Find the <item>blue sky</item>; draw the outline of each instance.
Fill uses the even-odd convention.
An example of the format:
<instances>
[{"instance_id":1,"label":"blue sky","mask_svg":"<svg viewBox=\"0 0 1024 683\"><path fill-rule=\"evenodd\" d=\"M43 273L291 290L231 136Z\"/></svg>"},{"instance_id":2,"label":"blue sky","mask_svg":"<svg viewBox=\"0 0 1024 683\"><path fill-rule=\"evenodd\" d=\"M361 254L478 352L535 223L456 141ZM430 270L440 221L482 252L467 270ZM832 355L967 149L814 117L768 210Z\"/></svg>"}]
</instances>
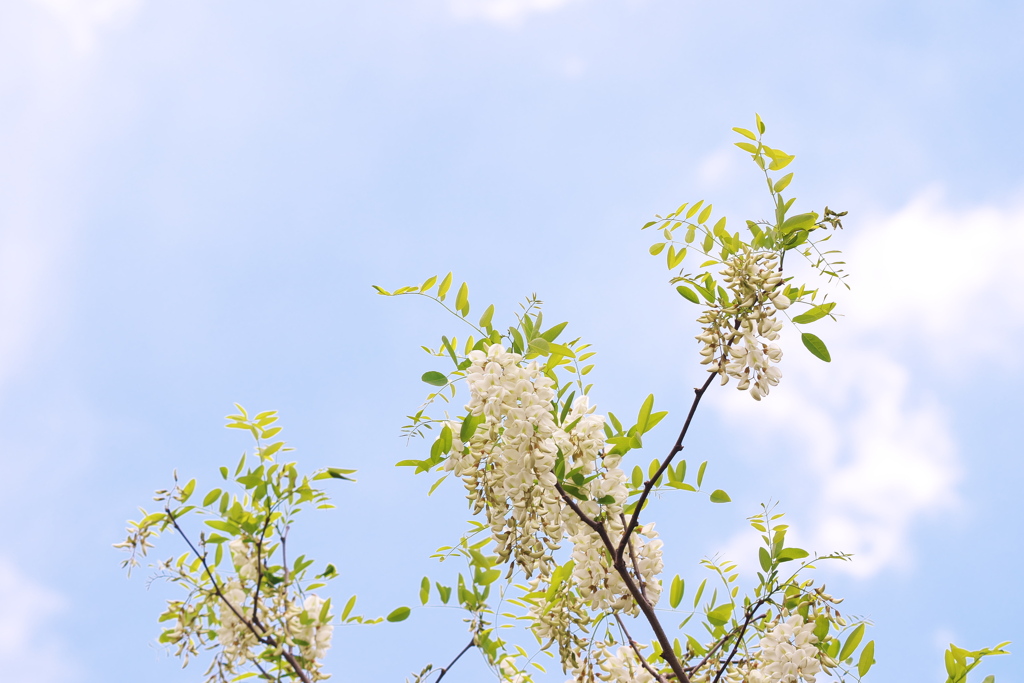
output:
<instances>
[{"instance_id":1,"label":"blue sky","mask_svg":"<svg viewBox=\"0 0 1024 683\"><path fill-rule=\"evenodd\" d=\"M666 496L650 511L666 539L670 572L700 578L699 558L719 552L753 565L744 519L768 498L780 501L805 547L855 552L853 564L821 572L850 610L876 622L876 681L942 680L941 651L951 639L969 648L1022 639L1020 448L1022 303L1017 259L1024 248L1021 106L1024 6L1008 2L684 2L677 0L390 0L291 4L132 0L8 0L0 6L0 397L5 426L0 504L6 541L0 553L0 664L5 679L78 683L199 681L154 645L159 608L173 590L122 575L114 549L126 519L178 470L212 486L217 467L249 446L220 425L234 401L254 410L277 409L302 466L358 467L360 482L337 489L338 510L309 518L303 532L313 555L341 566L337 595L357 592L368 615L414 601L420 576L454 571L426 557L458 535L467 511L455 488L426 497L429 482L392 466L420 451L398 439L398 428L425 392L417 377L434 365L419 349L453 328L424 302L378 298L369 286L407 284L450 270L469 283L477 311L492 301L505 316L530 291L598 349L595 396L599 409L630 413L650 391L678 418L698 381L692 312L672 292L638 225L684 201L706 197L736 220L768 214L756 170L732 144L731 127L765 117L770 143L797 155L793 188L802 206L850 210L842 240L852 273L840 323L819 323L836 359L828 367L788 344L782 385L761 405L725 389L704 407L688 451L735 500L726 507ZM327 664L337 680L399 680L428 661L445 662L464 644L464 626L453 610L421 609L402 625L339 630ZM1024 669L1017 656L988 666L1005 681ZM448 680L481 681L484 669L471 660ZM672 440L667 427L652 435L652 457ZM181 552L170 536L158 555Z\"/></svg>"}]
</instances>

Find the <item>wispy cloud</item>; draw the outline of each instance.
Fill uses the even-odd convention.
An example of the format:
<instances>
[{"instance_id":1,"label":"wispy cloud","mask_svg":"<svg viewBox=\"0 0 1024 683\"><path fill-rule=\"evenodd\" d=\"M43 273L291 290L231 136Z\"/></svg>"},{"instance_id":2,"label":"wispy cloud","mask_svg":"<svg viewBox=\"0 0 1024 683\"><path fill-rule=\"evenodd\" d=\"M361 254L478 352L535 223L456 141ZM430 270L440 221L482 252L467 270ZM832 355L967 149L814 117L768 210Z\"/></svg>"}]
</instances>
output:
<instances>
[{"instance_id":1,"label":"wispy cloud","mask_svg":"<svg viewBox=\"0 0 1024 683\"><path fill-rule=\"evenodd\" d=\"M67 658L59 644L52 636L54 629L53 620L65 607L65 601L58 593L40 584L21 571L8 559L0 557L0 622L0 669L4 672L5 680L29 680L41 683L67 683L77 679L76 668Z\"/></svg>"},{"instance_id":2,"label":"wispy cloud","mask_svg":"<svg viewBox=\"0 0 1024 683\"><path fill-rule=\"evenodd\" d=\"M136 13L142 0L33 0L39 5L45 8L52 17L61 24L67 34L74 49L82 54L93 51L97 46L100 34L103 30L125 23Z\"/></svg>"},{"instance_id":3,"label":"wispy cloud","mask_svg":"<svg viewBox=\"0 0 1024 683\"><path fill-rule=\"evenodd\" d=\"M988 207L958 210L947 207L941 192L932 190L919 196L898 212L859 223L846 252L854 274L851 293L837 292L845 316L837 326L819 322L812 330L828 340L835 362L826 366L802 351L790 333L783 385L759 405L740 395L721 396L716 408L729 419L755 420L779 447L771 450L788 453L798 489L813 492L799 496L802 509L783 501L804 522L800 541L820 551L842 550L855 553L855 561L843 567L856 575L870 576L886 568L912 562L911 532L922 517L962 504L957 493L961 474L957 437L951 430L949 417L957 408L954 398L937 393L928 376L943 375L965 384L972 379L962 368L990 361L978 338L986 324L1000 324L1006 332L1019 332L1022 325L1017 268L1001 265L1024 247L1024 209ZM738 538L727 546L734 551L740 547Z\"/></svg>"},{"instance_id":4,"label":"wispy cloud","mask_svg":"<svg viewBox=\"0 0 1024 683\"><path fill-rule=\"evenodd\" d=\"M450 0L450 7L455 16L465 19L478 19L509 26L518 26L530 15L555 11L578 0Z\"/></svg>"}]
</instances>

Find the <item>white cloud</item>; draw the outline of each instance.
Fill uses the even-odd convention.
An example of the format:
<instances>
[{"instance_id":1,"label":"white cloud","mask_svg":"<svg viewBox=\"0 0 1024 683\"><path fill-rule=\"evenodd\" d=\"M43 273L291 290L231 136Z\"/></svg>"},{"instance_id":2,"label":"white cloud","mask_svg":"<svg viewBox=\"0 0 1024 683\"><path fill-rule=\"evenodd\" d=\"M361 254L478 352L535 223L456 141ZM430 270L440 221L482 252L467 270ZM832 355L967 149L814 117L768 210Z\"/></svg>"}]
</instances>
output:
<instances>
[{"instance_id":1,"label":"white cloud","mask_svg":"<svg viewBox=\"0 0 1024 683\"><path fill-rule=\"evenodd\" d=\"M59 594L35 581L20 571L10 560L0 557L0 622L0 667L7 680L29 680L40 683L66 683L78 678L74 667L63 654L63 650L50 634L54 631L52 621L65 607L65 601Z\"/></svg>"},{"instance_id":2,"label":"white cloud","mask_svg":"<svg viewBox=\"0 0 1024 683\"><path fill-rule=\"evenodd\" d=\"M577 0L450 0L450 7L455 16L464 19L479 19L509 26L517 26L529 15L555 11Z\"/></svg>"},{"instance_id":3,"label":"white cloud","mask_svg":"<svg viewBox=\"0 0 1024 683\"><path fill-rule=\"evenodd\" d=\"M871 576L884 568L912 564L911 530L922 517L962 504L956 491L961 475L956 439L948 424L956 398L939 395L927 387L929 375L940 375L963 384L972 380L965 367L992 363L1005 336L1020 333L1024 302L1018 293L1020 268L1013 263L1024 244L1024 207L956 209L946 207L941 193L932 189L892 215L849 223L847 260L850 264L852 291L836 293L845 316L839 324L817 323L812 330L828 341L834 361L826 365L803 351L792 333L788 334L783 383L760 405L734 391L717 396L715 406L728 419L754 420L783 447L770 449L771 457L793 453L786 465L794 470L793 500L782 502L800 521L800 543L820 551L844 550L855 554L854 562L841 565L857 576ZM739 549L743 534L726 544L731 553Z\"/></svg>"},{"instance_id":4,"label":"white cloud","mask_svg":"<svg viewBox=\"0 0 1024 683\"><path fill-rule=\"evenodd\" d=\"M722 187L726 181L735 177L737 169L744 157L737 154L735 148L730 145L719 148L702 158L697 167L697 180L702 190L714 190Z\"/></svg>"},{"instance_id":5,"label":"white cloud","mask_svg":"<svg viewBox=\"0 0 1024 683\"><path fill-rule=\"evenodd\" d=\"M33 0L38 4L45 8L64 28L73 46L78 52L85 53L91 52L96 47L100 32L108 28L124 24L134 15L140 4L140 0Z\"/></svg>"}]
</instances>

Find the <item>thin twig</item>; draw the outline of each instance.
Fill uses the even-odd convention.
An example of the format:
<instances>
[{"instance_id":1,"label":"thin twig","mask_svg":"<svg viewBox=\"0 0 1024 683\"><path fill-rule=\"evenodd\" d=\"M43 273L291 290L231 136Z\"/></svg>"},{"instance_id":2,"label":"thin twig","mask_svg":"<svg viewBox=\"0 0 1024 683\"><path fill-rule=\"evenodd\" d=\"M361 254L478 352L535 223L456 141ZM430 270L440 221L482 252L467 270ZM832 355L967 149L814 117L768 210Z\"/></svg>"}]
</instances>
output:
<instances>
[{"instance_id":1,"label":"thin twig","mask_svg":"<svg viewBox=\"0 0 1024 683\"><path fill-rule=\"evenodd\" d=\"M471 640L447 666L440 669L440 675L437 679L438 683L454 665L469 649L475 645L475 636Z\"/></svg>"},{"instance_id":2,"label":"thin twig","mask_svg":"<svg viewBox=\"0 0 1024 683\"><path fill-rule=\"evenodd\" d=\"M661 674L651 667L640 651L638 645L632 638L625 626L620 614L616 612L614 616L623 633L644 669L658 681L661 683L667 683L667 679Z\"/></svg>"},{"instance_id":3,"label":"thin twig","mask_svg":"<svg viewBox=\"0 0 1024 683\"><path fill-rule=\"evenodd\" d=\"M709 373L708 378L700 388L695 389L695 396L681 431L672 449L655 474L645 484L640 497L637 502L629 523L626 529L622 540L614 552L615 561L621 560L630 535L637 526L641 511L655 485L665 471L671 464L673 459L683 448L683 441L687 433L696 410L701 400L717 373Z\"/></svg>"},{"instance_id":4,"label":"thin twig","mask_svg":"<svg viewBox=\"0 0 1024 683\"><path fill-rule=\"evenodd\" d=\"M673 649L673 645L656 614L652 605L641 592L621 557L615 559L615 545L611 540L603 524L592 519L584 513L574 499L556 482L556 488L566 503L580 519L598 534L613 559L613 567L624 583L654 632L662 648L662 656L668 664L680 683L689 683L689 679Z\"/></svg>"},{"instance_id":5,"label":"thin twig","mask_svg":"<svg viewBox=\"0 0 1024 683\"><path fill-rule=\"evenodd\" d=\"M179 525L169 506L165 504L165 511L177 531L200 561L213 586L215 593L231 610L235 615L257 639L257 641L269 647L276 648L278 644L273 637L257 631L256 626L244 617L234 605L225 597L206 560L205 554L200 554ZM295 656L286 650L282 650L282 655L298 676L303 683L312 683ZM256 667L269 678L269 676L256 661L252 660ZM254 605L254 615L256 610Z\"/></svg>"}]
</instances>

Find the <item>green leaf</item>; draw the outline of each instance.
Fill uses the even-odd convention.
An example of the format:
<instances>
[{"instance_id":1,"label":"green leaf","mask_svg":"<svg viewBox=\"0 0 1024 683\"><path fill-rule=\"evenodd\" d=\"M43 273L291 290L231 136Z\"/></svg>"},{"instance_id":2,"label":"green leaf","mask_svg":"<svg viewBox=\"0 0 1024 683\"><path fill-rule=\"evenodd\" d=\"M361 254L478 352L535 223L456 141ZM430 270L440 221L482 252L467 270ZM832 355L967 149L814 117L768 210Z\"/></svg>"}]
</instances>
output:
<instances>
[{"instance_id":1,"label":"green leaf","mask_svg":"<svg viewBox=\"0 0 1024 683\"><path fill-rule=\"evenodd\" d=\"M759 561L762 569L766 573L770 571L771 567L771 558L769 553L767 549L762 546L759 550Z\"/></svg>"},{"instance_id":2,"label":"green leaf","mask_svg":"<svg viewBox=\"0 0 1024 683\"><path fill-rule=\"evenodd\" d=\"M647 429L647 424L653 407L654 399L654 395L650 394L645 400L638 414L637 423L638 430L642 433L646 433Z\"/></svg>"},{"instance_id":3,"label":"green leaf","mask_svg":"<svg viewBox=\"0 0 1024 683\"><path fill-rule=\"evenodd\" d=\"M816 336L810 333L801 333L801 340L805 347L816 357L826 362L830 362L831 358L828 350L825 344Z\"/></svg>"},{"instance_id":4,"label":"green leaf","mask_svg":"<svg viewBox=\"0 0 1024 683\"><path fill-rule=\"evenodd\" d=\"M798 548L786 548L779 553L777 557L778 561L789 561L797 559L801 559L809 556L808 551Z\"/></svg>"},{"instance_id":5,"label":"green leaf","mask_svg":"<svg viewBox=\"0 0 1024 683\"><path fill-rule=\"evenodd\" d=\"M203 502L203 506L207 506L213 503L220 497L221 493L221 489L214 489L208 493L205 497Z\"/></svg>"},{"instance_id":6,"label":"green leaf","mask_svg":"<svg viewBox=\"0 0 1024 683\"><path fill-rule=\"evenodd\" d=\"M853 654L859 645L863 637L865 630L865 625L860 623L853 631L844 644L839 656L839 661L844 661Z\"/></svg>"},{"instance_id":7,"label":"green leaf","mask_svg":"<svg viewBox=\"0 0 1024 683\"><path fill-rule=\"evenodd\" d=\"M686 299L691 302L695 304L699 304L700 300L695 292L686 286L681 285L676 288L678 293Z\"/></svg>"},{"instance_id":8,"label":"green leaf","mask_svg":"<svg viewBox=\"0 0 1024 683\"><path fill-rule=\"evenodd\" d=\"M755 134L748 130L743 128L735 127L732 130L744 136L751 140L756 140Z\"/></svg>"},{"instance_id":9,"label":"green leaf","mask_svg":"<svg viewBox=\"0 0 1024 683\"><path fill-rule=\"evenodd\" d=\"M403 621L409 617L411 613L410 607L403 606L397 608L387 615L386 620L389 622L399 622Z\"/></svg>"},{"instance_id":10,"label":"green leaf","mask_svg":"<svg viewBox=\"0 0 1024 683\"><path fill-rule=\"evenodd\" d=\"M468 285L464 282L460 287L456 297L455 308L460 311L468 308Z\"/></svg>"},{"instance_id":11,"label":"green leaf","mask_svg":"<svg viewBox=\"0 0 1024 683\"><path fill-rule=\"evenodd\" d=\"M449 587L444 586L437 582L434 583L438 591L441 600L443 604L447 604L450 598L452 589Z\"/></svg>"},{"instance_id":12,"label":"green leaf","mask_svg":"<svg viewBox=\"0 0 1024 683\"><path fill-rule=\"evenodd\" d=\"M635 466L632 471L631 476L631 483L634 489L639 489L642 487L644 478L642 469L638 466Z\"/></svg>"},{"instance_id":13,"label":"green leaf","mask_svg":"<svg viewBox=\"0 0 1024 683\"><path fill-rule=\"evenodd\" d=\"M476 431L479 425L485 421L485 417L482 413L479 415L470 415L465 418L460 429L460 440L465 443L470 441L471 438Z\"/></svg>"},{"instance_id":14,"label":"green leaf","mask_svg":"<svg viewBox=\"0 0 1024 683\"><path fill-rule=\"evenodd\" d=\"M750 143L746 142L738 142L733 144L739 148L752 154L756 154L758 148L754 145Z\"/></svg>"},{"instance_id":15,"label":"green leaf","mask_svg":"<svg viewBox=\"0 0 1024 683\"><path fill-rule=\"evenodd\" d=\"M789 173L774 183L773 189L777 193L783 191L790 183L793 177L793 173Z\"/></svg>"},{"instance_id":16,"label":"green leaf","mask_svg":"<svg viewBox=\"0 0 1024 683\"><path fill-rule=\"evenodd\" d=\"M869 641L862 651L862 652L857 665L859 676L864 677L875 662L874 657L874 641Z\"/></svg>"},{"instance_id":17,"label":"green leaf","mask_svg":"<svg viewBox=\"0 0 1024 683\"><path fill-rule=\"evenodd\" d=\"M569 322L562 322L550 328L545 332L541 333L541 337L550 343L555 341L567 325Z\"/></svg>"},{"instance_id":18,"label":"green leaf","mask_svg":"<svg viewBox=\"0 0 1024 683\"><path fill-rule=\"evenodd\" d=\"M697 477L697 486L700 487L703 479L707 464L707 461L704 461L699 467Z\"/></svg>"},{"instance_id":19,"label":"green leaf","mask_svg":"<svg viewBox=\"0 0 1024 683\"><path fill-rule=\"evenodd\" d=\"M707 615L708 621L715 626L721 626L729 622L733 612L733 604L729 603L726 603L708 612Z\"/></svg>"},{"instance_id":20,"label":"green leaf","mask_svg":"<svg viewBox=\"0 0 1024 683\"><path fill-rule=\"evenodd\" d=\"M764 123L759 114L755 114L756 124L758 131L762 134L764 134L766 127Z\"/></svg>"},{"instance_id":21,"label":"green leaf","mask_svg":"<svg viewBox=\"0 0 1024 683\"><path fill-rule=\"evenodd\" d=\"M837 305L833 302L816 306L808 310L804 313L794 317L793 322L800 324L807 324L813 322L822 318L829 314L834 308Z\"/></svg>"},{"instance_id":22,"label":"green leaf","mask_svg":"<svg viewBox=\"0 0 1024 683\"><path fill-rule=\"evenodd\" d=\"M696 594L693 605L695 609L699 603L701 597L705 588L708 579L704 579L700 585Z\"/></svg>"},{"instance_id":23,"label":"green leaf","mask_svg":"<svg viewBox=\"0 0 1024 683\"><path fill-rule=\"evenodd\" d=\"M451 285L452 281L452 272L449 272L442 280L442 281L438 288L437 298L443 301Z\"/></svg>"},{"instance_id":24,"label":"green leaf","mask_svg":"<svg viewBox=\"0 0 1024 683\"><path fill-rule=\"evenodd\" d=\"M677 574L671 583L670 596L670 604L673 609L678 607L683 596L684 590L684 582Z\"/></svg>"},{"instance_id":25,"label":"green leaf","mask_svg":"<svg viewBox=\"0 0 1024 683\"><path fill-rule=\"evenodd\" d=\"M713 205L709 203L703 210L698 217L698 223L703 224L707 222L710 217L712 211Z\"/></svg>"},{"instance_id":26,"label":"green leaf","mask_svg":"<svg viewBox=\"0 0 1024 683\"><path fill-rule=\"evenodd\" d=\"M240 531L239 527L235 524L230 522L219 520L208 520L204 523L213 528L234 535L239 533Z\"/></svg>"},{"instance_id":27,"label":"green leaf","mask_svg":"<svg viewBox=\"0 0 1024 683\"><path fill-rule=\"evenodd\" d=\"M724 503L731 502L731 499L726 492L720 489L718 489L711 493L710 498L712 503Z\"/></svg>"},{"instance_id":28,"label":"green leaf","mask_svg":"<svg viewBox=\"0 0 1024 683\"><path fill-rule=\"evenodd\" d=\"M353 481L355 480L345 475L353 474L357 471L353 469L346 469L329 467L325 469L327 473L331 478Z\"/></svg>"},{"instance_id":29,"label":"green leaf","mask_svg":"<svg viewBox=\"0 0 1024 683\"><path fill-rule=\"evenodd\" d=\"M542 355L547 355L551 352L549 342L539 337L531 340L529 343L529 351Z\"/></svg>"},{"instance_id":30,"label":"green leaf","mask_svg":"<svg viewBox=\"0 0 1024 683\"><path fill-rule=\"evenodd\" d=\"M435 371L429 371L424 373L421 378L423 382L427 383L433 386L444 386L448 384L447 376L442 373Z\"/></svg>"},{"instance_id":31,"label":"green leaf","mask_svg":"<svg viewBox=\"0 0 1024 683\"><path fill-rule=\"evenodd\" d=\"M575 359L576 357L575 352L567 346L551 342L546 342L548 347L548 352L552 355L560 355L569 358ZM539 337L536 341L546 341Z\"/></svg>"},{"instance_id":32,"label":"green leaf","mask_svg":"<svg viewBox=\"0 0 1024 683\"><path fill-rule=\"evenodd\" d=\"M428 577L423 577L421 584L419 595L422 604L426 604L429 600L430 588L430 581Z\"/></svg>"},{"instance_id":33,"label":"green leaf","mask_svg":"<svg viewBox=\"0 0 1024 683\"><path fill-rule=\"evenodd\" d=\"M655 256L661 253L664 249L666 245L663 241L662 243L657 243L653 245L649 248L649 253Z\"/></svg>"},{"instance_id":34,"label":"green leaf","mask_svg":"<svg viewBox=\"0 0 1024 683\"><path fill-rule=\"evenodd\" d=\"M430 276L419 288L420 292L425 292L431 288L435 284L437 280L437 276Z\"/></svg>"},{"instance_id":35,"label":"green leaf","mask_svg":"<svg viewBox=\"0 0 1024 683\"><path fill-rule=\"evenodd\" d=\"M818 219L818 214L812 212L797 215L786 219L780 227L783 234L788 234L798 230L808 230L812 229Z\"/></svg>"},{"instance_id":36,"label":"green leaf","mask_svg":"<svg viewBox=\"0 0 1024 683\"><path fill-rule=\"evenodd\" d=\"M491 303L485 311L479 322L480 327L486 328L491 326L491 321L493 316L494 310L494 305Z\"/></svg>"}]
</instances>

